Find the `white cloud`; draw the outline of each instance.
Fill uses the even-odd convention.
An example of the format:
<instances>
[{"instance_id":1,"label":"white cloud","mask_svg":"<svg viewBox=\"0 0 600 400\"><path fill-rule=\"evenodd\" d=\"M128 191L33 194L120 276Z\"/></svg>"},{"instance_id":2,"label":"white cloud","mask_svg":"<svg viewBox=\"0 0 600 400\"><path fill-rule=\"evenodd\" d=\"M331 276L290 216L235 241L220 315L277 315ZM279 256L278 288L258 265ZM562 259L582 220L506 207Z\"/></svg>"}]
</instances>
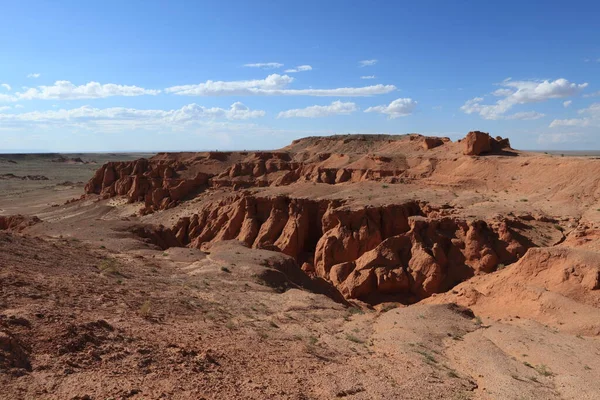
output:
<instances>
[{"instance_id":1,"label":"white cloud","mask_svg":"<svg viewBox=\"0 0 600 400\"><path fill-rule=\"evenodd\" d=\"M301 72L310 71L313 69L312 66L308 65L301 65L294 68L285 70L284 72L289 73L294 73Z\"/></svg>"},{"instance_id":2,"label":"white cloud","mask_svg":"<svg viewBox=\"0 0 600 400\"><path fill-rule=\"evenodd\" d=\"M416 101L410 98L400 98L393 101L388 105L384 105L366 108L365 112L376 112L388 115L388 117L392 119L400 117L408 116L413 112L416 107L417 103Z\"/></svg>"},{"instance_id":3,"label":"white cloud","mask_svg":"<svg viewBox=\"0 0 600 400\"><path fill-rule=\"evenodd\" d=\"M183 85L166 88L164 92L180 95L202 96L215 95L236 95L253 94L252 91L271 90L283 88L295 79L286 75L272 74L263 79L257 80L231 81L215 81L209 80L204 83L191 85Z\"/></svg>"},{"instance_id":4,"label":"white cloud","mask_svg":"<svg viewBox=\"0 0 600 400\"><path fill-rule=\"evenodd\" d=\"M359 110L354 102L347 102L335 101L327 106L322 106L316 105L300 109L293 109L285 111L279 113L277 118L288 118L299 117L310 118L325 117L335 115L347 115Z\"/></svg>"},{"instance_id":5,"label":"white cloud","mask_svg":"<svg viewBox=\"0 0 600 400\"><path fill-rule=\"evenodd\" d=\"M371 75L367 76L361 76L360 79L368 80L370 79L374 79L377 77L374 75Z\"/></svg>"},{"instance_id":6,"label":"white cloud","mask_svg":"<svg viewBox=\"0 0 600 400\"><path fill-rule=\"evenodd\" d=\"M9 106L0 106L0 112L7 111L11 109L11 107Z\"/></svg>"},{"instance_id":7,"label":"white cloud","mask_svg":"<svg viewBox=\"0 0 600 400\"><path fill-rule=\"evenodd\" d=\"M268 62L266 63L254 63L244 64L244 67L256 68L267 69L273 69L280 68L284 66L284 64L275 62Z\"/></svg>"},{"instance_id":8,"label":"white cloud","mask_svg":"<svg viewBox=\"0 0 600 400\"><path fill-rule=\"evenodd\" d=\"M38 78L42 75L39 73L31 73L26 76L29 78Z\"/></svg>"},{"instance_id":9,"label":"white cloud","mask_svg":"<svg viewBox=\"0 0 600 400\"><path fill-rule=\"evenodd\" d=\"M17 104L13 107L17 108L21 109L19 108L24 108L24 106L20 104Z\"/></svg>"},{"instance_id":10,"label":"white cloud","mask_svg":"<svg viewBox=\"0 0 600 400\"><path fill-rule=\"evenodd\" d=\"M540 134L537 140L539 144L554 144L570 142L578 141L583 135L581 133L571 132L566 133L548 133Z\"/></svg>"},{"instance_id":11,"label":"white cloud","mask_svg":"<svg viewBox=\"0 0 600 400\"><path fill-rule=\"evenodd\" d=\"M563 102L563 106L566 108L568 108L572 103L572 101L570 100Z\"/></svg>"},{"instance_id":12,"label":"white cloud","mask_svg":"<svg viewBox=\"0 0 600 400\"><path fill-rule=\"evenodd\" d=\"M372 66L376 64L377 64L378 60L376 59L372 59L368 60L363 60L359 61L359 66L361 67Z\"/></svg>"},{"instance_id":13,"label":"white cloud","mask_svg":"<svg viewBox=\"0 0 600 400\"><path fill-rule=\"evenodd\" d=\"M506 116L506 119L521 120L536 120L541 118L545 116L545 114L533 111L528 111L530 112L519 112Z\"/></svg>"},{"instance_id":14,"label":"white cloud","mask_svg":"<svg viewBox=\"0 0 600 400\"><path fill-rule=\"evenodd\" d=\"M56 81L54 85L50 86L39 86L36 88L23 88L24 92L18 92L10 96L4 95L0 95L0 100L5 101L14 101L41 99L44 100L64 100L93 99L110 97L115 96L127 96L156 95L160 93L160 90L155 90L145 89L140 87L114 84L101 84L97 82L90 82L83 85L77 86L68 81Z\"/></svg>"},{"instance_id":15,"label":"white cloud","mask_svg":"<svg viewBox=\"0 0 600 400\"><path fill-rule=\"evenodd\" d=\"M551 122L550 127L553 128L563 126L591 127L600 127L600 103L592 103L589 107L584 109L578 110L578 114L583 115L583 118L563 119L556 119Z\"/></svg>"},{"instance_id":16,"label":"white cloud","mask_svg":"<svg viewBox=\"0 0 600 400\"><path fill-rule=\"evenodd\" d=\"M511 96L509 95L513 94L513 90L505 88L500 88L502 89L498 89L493 92L492 93L493 96L502 97Z\"/></svg>"},{"instance_id":17,"label":"white cloud","mask_svg":"<svg viewBox=\"0 0 600 400\"><path fill-rule=\"evenodd\" d=\"M231 105L229 109L225 109L216 107L208 108L194 104L190 104L174 110L146 110L116 107L102 109L85 106L73 109L68 109L37 111L15 114L0 114L0 120L3 124L10 123L49 124L65 124L70 125L79 124L133 126L154 125L184 125L201 120L224 118L230 120L242 120L261 117L265 115L265 110L251 110L239 101Z\"/></svg>"},{"instance_id":18,"label":"white cloud","mask_svg":"<svg viewBox=\"0 0 600 400\"><path fill-rule=\"evenodd\" d=\"M165 89L165 92L178 95L195 96L259 95L304 96L317 96L350 97L368 96L388 93L397 89L394 85L376 85L364 87L352 88L318 89L288 89L287 86L295 80L287 75L271 74L264 79L258 80L232 81L208 81L199 84L176 86Z\"/></svg>"},{"instance_id":19,"label":"white cloud","mask_svg":"<svg viewBox=\"0 0 600 400\"><path fill-rule=\"evenodd\" d=\"M10 91L12 90L11 86L9 84L3 83L4 84L0 84L0 87L4 88L5 90Z\"/></svg>"},{"instance_id":20,"label":"white cloud","mask_svg":"<svg viewBox=\"0 0 600 400\"><path fill-rule=\"evenodd\" d=\"M495 96L504 97L493 104L486 105L481 103L485 100L481 97L477 97L467 101L461 108L462 111L468 114L478 113L484 119L494 120L506 118L505 113L516 105L521 104L533 103L546 101L552 99L563 98L575 95L589 85L587 83L577 84L562 78L552 81L513 81L509 78L498 84L504 87L491 93Z\"/></svg>"},{"instance_id":21,"label":"white cloud","mask_svg":"<svg viewBox=\"0 0 600 400\"><path fill-rule=\"evenodd\" d=\"M587 98L594 97L600 97L600 91L595 91L597 92L588 93L583 95L583 97Z\"/></svg>"},{"instance_id":22,"label":"white cloud","mask_svg":"<svg viewBox=\"0 0 600 400\"><path fill-rule=\"evenodd\" d=\"M576 118L572 119L557 119L553 120L549 126L550 127L552 128L560 126L571 126L586 127L591 125L592 121L592 120L588 118L584 118L578 119L579 118Z\"/></svg>"},{"instance_id":23,"label":"white cloud","mask_svg":"<svg viewBox=\"0 0 600 400\"><path fill-rule=\"evenodd\" d=\"M83 85L77 86L68 81L56 81L53 86L40 86L37 88L31 88L22 93L15 94L20 100L43 99L61 100L86 99L103 98L115 96L127 96L156 95L160 93L160 90L150 90L135 86L121 85L109 83L110 84L101 84L97 82L90 82Z\"/></svg>"}]
</instances>

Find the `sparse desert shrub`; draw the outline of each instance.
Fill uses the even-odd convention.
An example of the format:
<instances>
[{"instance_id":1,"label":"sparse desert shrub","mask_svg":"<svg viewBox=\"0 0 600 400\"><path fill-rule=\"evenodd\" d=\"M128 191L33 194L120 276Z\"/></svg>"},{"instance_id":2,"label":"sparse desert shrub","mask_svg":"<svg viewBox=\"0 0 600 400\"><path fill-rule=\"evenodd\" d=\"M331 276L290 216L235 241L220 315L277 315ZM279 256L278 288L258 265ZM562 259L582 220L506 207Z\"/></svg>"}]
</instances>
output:
<instances>
[{"instance_id":1,"label":"sparse desert shrub","mask_svg":"<svg viewBox=\"0 0 600 400\"><path fill-rule=\"evenodd\" d=\"M389 305L385 305L381 310L382 313L384 313L393 309L397 308L398 307L394 304L387 304Z\"/></svg>"},{"instance_id":2,"label":"sparse desert shrub","mask_svg":"<svg viewBox=\"0 0 600 400\"><path fill-rule=\"evenodd\" d=\"M346 339L355 343L361 344L365 342L364 341L357 337L351 334L346 334Z\"/></svg>"},{"instance_id":3,"label":"sparse desert shrub","mask_svg":"<svg viewBox=\"0 0 600 400\"><path fill-rule=\"evenodd\" d=\"M423 350L417 350L416 352L420 354L424 357L426 362L431 363L437 364L438 362L436 358L434 356L427 352Z\"/></svg>"},{"instance_id":4,"label":"sparse desert shrub","mask_svg":"<svg viewBox=\"0 0 600 400\"><path fill-rule=\"evenodd\" d=\"M447 372L448 377L453 378L457 378L459 377L457 373L453 370L451 370Z\"/></svg>"},{"instance_id":5,"label":"sparse desert shrub","mask_svg":"<svg viewBox=\"0 0 600 400\"><path fill-rule=\"evenodd\" d=\"M553 376L555 374L544 364L542 364L535 367L536 371L540 374L547 377Z\"/></svg>"},{"instance_id":6,"label":"sparse desert shrub","mask_svg":"<svg viewBox=\"0 0 600 400\"><path fill-rule=\"evenodd\" d=\"M99 270L104 274L109 275L122 275L119 271L119 265L117 261L115 259L107 258L100 262L98 266Z\"/></svg>"},{"instance_id":7,"label":"sparse desert shrub","mask_svg":"<svg viewBox=\"0 0 600 400\"><path fill-rule=\"evenodd\" d=\"M146 300L140 307L139 314L144 318L149 318L151 314L151 304L150 300Z\"/></svg>"}]
</instances>

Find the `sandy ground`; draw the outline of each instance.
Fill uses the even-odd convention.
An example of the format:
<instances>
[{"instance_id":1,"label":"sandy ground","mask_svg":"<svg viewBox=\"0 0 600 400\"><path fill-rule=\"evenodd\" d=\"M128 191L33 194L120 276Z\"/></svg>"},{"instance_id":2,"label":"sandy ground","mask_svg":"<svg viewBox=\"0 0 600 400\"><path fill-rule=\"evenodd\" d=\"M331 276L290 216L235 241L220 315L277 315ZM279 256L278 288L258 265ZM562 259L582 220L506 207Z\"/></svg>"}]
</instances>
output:
<instances>
[{"instance_id":1,"label":"sandy ground","mask_svg":"<svg viewBox=\"0 0 600 400\"><path fill-rule=\"evenodd\" d=\"M453 205L461 215L522 214L542 213L560 218L559 223L532 222L529 235L543 245L501 270L472 278L448 291L413 305L384 303L373 306L328 296L327 289L300 273L293 259L276 252L248 248L235 241L215 243L208 252L186 247L163 250L129 233L129 226L142 223L172 225L179 217L191 214L199 205L227 195L227 188L204 193L173 208L145 216L137 214L141 206L118 197L102 200L94 196L69 204L64 203L83 194L83 186L100 164L54 163L42 157L0 164L0 173L21 176L45 175L49 180L0 180L0 215L22 214L37 215L43 222L19 232L0 232L0 395L1 399L416 399L600 399L600 300L595 280L598 267L596 225L600 217L595 169L597 161L591 158L528 154L517 157L497 157L441 161L447 165L419 181L389 185L378 182L361 182L333 185L300 182L289 186L252 189L259 193L343 199L357 205L387 204L416 197L432 203ZM98 162L138 158L128 154L93 158ZM552 176L542 173L552 163L559 163ZM574 179L573 171L589 171Z\"/></svg>"}]
</instances>

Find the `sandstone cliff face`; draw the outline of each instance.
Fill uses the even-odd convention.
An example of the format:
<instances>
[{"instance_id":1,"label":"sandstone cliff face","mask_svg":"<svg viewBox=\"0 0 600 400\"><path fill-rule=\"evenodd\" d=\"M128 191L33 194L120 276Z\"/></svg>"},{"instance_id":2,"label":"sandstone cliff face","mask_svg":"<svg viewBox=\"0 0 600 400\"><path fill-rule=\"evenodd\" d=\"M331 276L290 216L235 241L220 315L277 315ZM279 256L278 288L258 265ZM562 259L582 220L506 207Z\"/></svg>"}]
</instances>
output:
<instances>
[{"instance_id":1,"label":"sandstone cliff face","mask_svg":"<svg viewBox=\"0 0 600 400\"><path fill-rule=\"evenodd\" d=\"M432 149L441 146L445 143L450 141L449 138L429 137L424 137L423 140L423 148L426 150Z\"/></svg>"},{"instance_id":2,"label":"sandstone cliff face","mask_svg":"<svg viewBox=\"0 0 600 400\"><path fill-rule=\"evenodd\" d=\"M479 155L494 152L499 152L505 149L510 148L510 144L508 138L504 139L500 137L493 138L487 133L479 131L470 131L463 140L464 146L463 154L468 155Z\"/></svg>"},{"instance_id":3,"label":"sandstone cliff face","mask_svg":"<svg viewBox=\"0 0 600 400\"><path fill-rule=\"evenodd\" d=\"M87 194L98 194L105 198L117 196L126 196L130 202L144 201L143 214L171 208L191 193L210 187L215 188L230 187L236 190L245 188L271 186L285 186L299 181L332 184L367 181L380 181L395 182L404 171L395 169L347 168L333 168L323 167L315 162L305 162L292 161L289 153L279 152L257 152L248 156L242 161L228 162L229 153L209 153L188 163L160 158L153 160L142 159L130 162L111 162L103 165L86 185L85 190ZM329 158L332 154L324 153L318 155L318 160L322 162ZM216 170L222 171L218 173L208 173L203 171ZM374 158L373 163L382 161Z\"/></svg>"},{"instance_id":4,"label":"sandstone cliff face","mask_svg":"<svg viewBox=\"0 0 600 400\"><path fill-rule=\"evenodd\" d=\"M242 193L216 203L209 203L192 216L180 219L168 235L160 232L161 239L175 237L179 244L208 249L212 243L227 240L238 240L251 247L279 251L295 258L303 270L328 280L347 298L374 299L380 296L391 295L414 301L448 289L477 273L494 271L499 263L515 262L531 244L512 234L509 221L467 221L458 219L428 205L414 201L377 207L349 208L340 201L301 199L283 196L273 197L257 197Z\"/></svg>"},{"instance_id":5,"label":"sandstone cliff face","mask_svg":"<svg viewBox=\"0 0 600 400\"><path fill-rule=\"evenodd\" d=\"M107 198L119 195L126 196L130 202L142 201L146 204L143 212L150 212L161 209L166 209L175 205L191 192L205 186L208 181L209 175L199 172L192 178L182 178L178 173L186 169L185 165L177 161L161 161L152 163L145 159L141 159L130 162L110 162L102 166L88 183L85 188L85 192L100 194L103 198Z\"/></svg>"}]
</instances>

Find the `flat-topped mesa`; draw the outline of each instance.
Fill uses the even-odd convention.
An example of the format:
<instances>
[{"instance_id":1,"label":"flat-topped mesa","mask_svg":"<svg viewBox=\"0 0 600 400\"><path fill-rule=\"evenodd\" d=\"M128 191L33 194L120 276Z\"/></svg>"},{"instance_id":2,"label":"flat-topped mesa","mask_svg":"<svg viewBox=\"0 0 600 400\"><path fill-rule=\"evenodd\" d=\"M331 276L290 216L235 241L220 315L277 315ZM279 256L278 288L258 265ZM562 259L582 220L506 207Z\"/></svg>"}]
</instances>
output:
<instances>
[{"instance_id":1,"label":"flat-topped mesa","mask_svg":"<svg viewBox=\"0 0 600 400\"><path fill-rule=\"evenodd\" d=\"M175 238L182 245L208 250L213 243L225 240L239 240L251 247L278 251L293 257L304 270L327 280L346 297L378 302L379 296L394 296L412 302L446 290L480 272L492 272L501 263L507 264L516 261L533 244L512 231L510 221L496 220L488 222L480 220L468 221L451 216L448 210L436 208L422 202L413 201L376 207L365 206L355 207L346 206L342 200L316 200L283 196L263 197L242 193L219 201L206 204L194 215L182 218L167 232L160 232L161 237Z\"/></svg>"},{"instance_id":2,"label":"flat-topped mesa","mask_svg":"<svg viewBox=\"0 0 600 400\"><path fill-rule=\"evenodd\" d=\"M312 152L347 153L356 154L379 153L389 153L421 151L435 148L447 143L451 143L450 139L444 137L440 138L413 133L413 134L396 135L374 134L363 134L320 136L308 137L295 140L282 150L298 153L305 152Z\"/></svg>"},{"instance_id":3,"label":"flat-topped mesa","mask_svg":"<svg viewBox=\"0 0 600 400\"><path fill-rule=\"evenodd\" d=\"M332 154L321 153L305 161L294 161L288 152L257 152L252 154L234 153L204 153L186 160L170 159L164 154L157 155L157 159L107 163L100 168L86 186L84 191L88 194L98 194L103 198L118 196L126 196L129 202L145 202L144 213L171 208L187 196L209 187L215 188L230 187L235 190L244 188L289 185L296 182L310 182L332 184L379 180L393 183L405 170L392 166L388 166L389 159L381 156L365 155L367 162L360 166L336 167L327 165Z\"/></svg>"},{"instance_id":4,"label":"flat-topped mesa","mask_svg":"<svg viewBox=\"0 0 600 400\"><path fill-rule=\"evenodd\" d=\"M255 187L284 186L300 182L322 183L331 185L369 181L380 181L386 183L401 183L429 177L434 171L439 160L456 160L460 155L460 145L466 146L465 154L498 153L510 148L507 139L493 139L486 133L475 131L468 134L461 144L454 143L448 138L429 137L416 134L400 135L345 135L326 137L313 137L297 140L282 150L249 152L160 153L148 160L144 159L127 162L113 162L103 165L85 187L86 194L98 194L103 198L126 196L129 202L144 202L143 214L174 207L182 200L209 188L231 188L235 190Z\"/></svg>"}]
</instances>

